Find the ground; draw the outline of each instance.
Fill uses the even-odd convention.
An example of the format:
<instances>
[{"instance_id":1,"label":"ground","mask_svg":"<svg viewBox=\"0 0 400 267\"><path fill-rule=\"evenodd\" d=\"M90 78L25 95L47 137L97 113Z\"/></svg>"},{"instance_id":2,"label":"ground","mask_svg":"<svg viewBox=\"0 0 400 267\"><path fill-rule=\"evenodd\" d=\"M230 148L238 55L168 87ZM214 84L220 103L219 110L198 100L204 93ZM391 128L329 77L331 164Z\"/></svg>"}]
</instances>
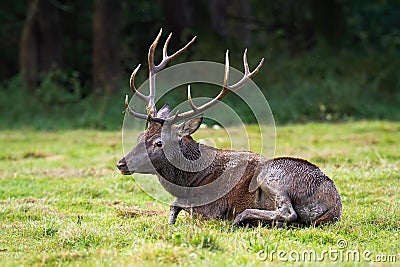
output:
<instances>
[{"instance_id":1,"label":"ground","mask_svg":"<svg viewBox=\"0 0 400 267\"><path fill-rule=\"evenodd\" d=\"M327 264L345 264L353 266L358 260L363 264L390 262L395 265L400 263L400 196L399 192L400 172L400 122L361 121L332 124L313 123L302 125L282 126L277 128L276 156L294 156L304 158L316 164L335 182L343 200L343 217L339 223L316 228L284 228L278 229L265 227L243 228L232 227L230 222L220 221L203 221L181 213L175 225L167 225L168 205L154 199L141 190L137 183L139 176L123 176L115 169L115 164L123 155L120 131L74 130L52 131L11 130L0 132L0 265L7 266L20 265L131 266L187 265L192 266L264 266L268 264L279 265L283 263L316 265L315 261L322 261ZM216 142L220 148L228 144L221 129L200 129L196 139L222 135ZM154 177L148 177L147 181L150 185L158 183ZM257 127L249 126L250 136ZM251 137L252 145L261 141Z\"/></svg>"}]
</instances>

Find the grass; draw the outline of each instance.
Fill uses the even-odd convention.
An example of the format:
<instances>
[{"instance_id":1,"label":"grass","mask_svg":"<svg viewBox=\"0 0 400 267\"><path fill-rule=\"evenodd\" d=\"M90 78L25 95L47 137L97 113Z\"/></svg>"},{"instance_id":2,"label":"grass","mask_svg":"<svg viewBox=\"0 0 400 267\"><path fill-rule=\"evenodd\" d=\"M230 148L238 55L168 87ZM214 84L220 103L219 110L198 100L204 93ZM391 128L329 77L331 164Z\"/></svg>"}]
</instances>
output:
<instances>
[{"instance_id":1,"label":"grass","mask_svg":"<svg viewBox=\"0 0 400 267\"><path fill-rule=\"evenodd\" d=\"M122 155L121 133L116 131L72 130L52 131L6 130L0 132L0 266L34 265L39 266L69 265L76 266L157 266L161 265L218 266L250 266L281 265L278 254L292 265L318 264L311 261L290 261L299 253L314 250L319 256L324 250L340 252L343 260L325 256L324 265L344 264L351 266L358 263L351 260L346 262L346 253L361 252L361 265L371 264L362 259L363 254L375 260L380 256L395 256L398 264L400 260L400 197L399 193L400 169L400 122L362 121L337 124L312 124L277 127L277 156L288 155L305 158L317 164L328 176L332 177L342 197L343 205L343 217L339 223L318 228L286 229L273 229L264 227L246 228L234 228L226 221L202 221L183 213L178 218L176 225L167 226L168 206L155 200L140 189L135 181L139 176L122 176L115 169L115 164ZM223 130L201 129L196 138L224 136ZM224 146L227 140L216 139L217 146ZM337 242L347 241L346 248L340 249ZM148 177L148 184L158 183L155 178ZM266 262L257 259L267 254ZM256 128L249 126L250 134ZM260 142L254 138L251 142Z\"/></svg>"}]
</instances>

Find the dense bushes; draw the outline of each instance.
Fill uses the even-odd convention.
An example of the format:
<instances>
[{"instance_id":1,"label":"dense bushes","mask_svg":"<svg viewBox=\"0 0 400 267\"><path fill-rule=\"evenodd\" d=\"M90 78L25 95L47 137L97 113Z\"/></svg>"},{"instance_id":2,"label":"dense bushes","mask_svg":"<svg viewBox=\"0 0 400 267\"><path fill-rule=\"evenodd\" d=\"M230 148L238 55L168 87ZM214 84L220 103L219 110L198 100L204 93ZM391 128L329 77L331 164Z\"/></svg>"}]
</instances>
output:
<instances>
[{"instance_id":1,"label":"dense bushes","mask_svg":"<svg viewBox=\"0 0 400 267\"><path fill-rule=\"evenodd\" d=\"M255 81L266 97L278 124L304 122L311 120L316 121L336 121L366 119L400 120L400 111L399 107L400 99L400 78L396 71L400 69L399 62L392 60L393 54L381 54L380 52L358 53L343 50L333 53L322 48L306 52L295 58L285 58L281 56L271 56L264 64L261 75L256 76ZM0 90L0 111L1 115L0 128L31 127L41 129L52 129L77 127L82 128L119 129L122 125L124 107L123 102L123 96L129 92L128 86L121 88L121 92L116 95L104 96L82 95L82 87L76 73L61 72L57 70L46 75L41 86L34 94L25 91L18 75L2 83ZM227 97L227 101L242 117L248 123L252 123L252 117L244 105L237 104L234 97ZM176 96L172 94L162 100L166 102L176 103ZM241 62L237 61L231 64L240 68ZM209 96L215 95L209 89ZM124 84L128 84L128 74ZM177 98L183 99L181 95Z\"/></svg>"}]
</instances>

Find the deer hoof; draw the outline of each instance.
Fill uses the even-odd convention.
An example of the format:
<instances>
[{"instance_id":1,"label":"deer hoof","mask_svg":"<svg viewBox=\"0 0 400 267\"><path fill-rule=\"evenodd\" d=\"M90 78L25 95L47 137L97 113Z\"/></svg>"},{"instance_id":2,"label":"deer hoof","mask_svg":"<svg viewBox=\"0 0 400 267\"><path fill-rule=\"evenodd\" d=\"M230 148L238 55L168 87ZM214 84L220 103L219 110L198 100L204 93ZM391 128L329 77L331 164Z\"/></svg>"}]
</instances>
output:
<instances>
[{"instance_id":1,"label":"deer hoof","mask_svg":"<svg viewBox=\"0 0 400 267\"><path fill-rule=\"evenodd\" d=\"M168 220L168 224L171 225L175 224L176 220L176 218L169 218Z\"/></svg>"},{"instance_id":2,"label":"deer hoof","mask_svg":"<svg viewBox=\"0 0 400 267\"><path fill-rule=\"evenodd\" d=\"M242 214L245 212L242 212L242 213L236 216L233 223L234 226L240 226L244 224L246 218L245 214Z\"/></svg>"}]
</instances>

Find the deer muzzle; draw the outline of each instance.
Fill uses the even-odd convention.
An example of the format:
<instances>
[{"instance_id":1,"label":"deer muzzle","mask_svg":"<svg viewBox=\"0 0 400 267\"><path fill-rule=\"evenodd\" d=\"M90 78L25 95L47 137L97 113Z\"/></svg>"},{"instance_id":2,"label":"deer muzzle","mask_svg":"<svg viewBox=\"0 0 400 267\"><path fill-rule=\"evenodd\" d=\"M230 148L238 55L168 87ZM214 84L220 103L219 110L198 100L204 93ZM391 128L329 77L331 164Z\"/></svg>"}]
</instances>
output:
<instances>
[{"instance_id":1,"label":"deer muzzle","mask_svg":"<svg viewBox=\"0 0 400 267\"><path fill-rule=\"evenodd\" d=\"M129 169L125 159L125 157L123 158L122 159L118 161L117 165L116 165L118 169L119 169L121 173L125 175L129 175L133 173L129 170Z\"/></svg>"}]
</instances>

